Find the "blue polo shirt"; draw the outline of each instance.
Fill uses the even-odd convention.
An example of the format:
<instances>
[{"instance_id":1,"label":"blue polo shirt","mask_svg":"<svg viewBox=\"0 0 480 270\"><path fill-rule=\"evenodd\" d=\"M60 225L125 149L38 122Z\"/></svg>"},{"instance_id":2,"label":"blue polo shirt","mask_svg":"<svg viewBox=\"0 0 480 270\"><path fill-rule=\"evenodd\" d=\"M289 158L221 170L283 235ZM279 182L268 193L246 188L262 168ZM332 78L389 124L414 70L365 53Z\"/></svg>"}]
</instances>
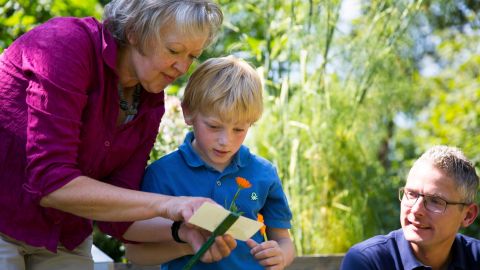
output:
<instances>
[{"instance_id":1,"label":"blue polo shirt","mask_svg":"<svg viewBox=\"0 0 480 270\"><path fill-rule=\"evenodd\" d=\"M398 270L410 270L431 269L431 267L424 265L416 259L411 248L409 242L405 239L402 228L389 233L388 235L380 235L366 240L351 247L342 261L341 270L371 270L376 269L381 270L385 269ZM465 236L461 234L457 234L452 247L452 259L447 270L467 270L480 269L480 240Z\"/></svg>"},{"instance_id":2,"label":"blue polo shirt","mask_svg":"<svg viewBox=\"0 0 480 270\"><path fill-rule=\"evenodd\" d=\"M264 217L264 221L267 227L288 229L292 227L290 222L292 215L275 167L268 161L251 153L247 147L242 146L234 156L231 163L221 172L206 164L194 150L191 143L195 135L191 132L186 135L184 143L175 151L154 162L147 168L141 189L145 191L177 196L198 196L207 197L228 208L237 190L237 184L235 180L237 176L245 178L253 185L249 188L241 190L235 203L244 216L257 220L257 213L261 213ZM250 253L250 248L242 241L237 241L237 247L229 256L218 262L209 264L197 263L193 269L264 269L253 257ZM163 269L182 269L191 256L184 256L161 265ZM263 238L258 231L252 238L258 242L262 242Z\"/></svg>"}]
</instances>

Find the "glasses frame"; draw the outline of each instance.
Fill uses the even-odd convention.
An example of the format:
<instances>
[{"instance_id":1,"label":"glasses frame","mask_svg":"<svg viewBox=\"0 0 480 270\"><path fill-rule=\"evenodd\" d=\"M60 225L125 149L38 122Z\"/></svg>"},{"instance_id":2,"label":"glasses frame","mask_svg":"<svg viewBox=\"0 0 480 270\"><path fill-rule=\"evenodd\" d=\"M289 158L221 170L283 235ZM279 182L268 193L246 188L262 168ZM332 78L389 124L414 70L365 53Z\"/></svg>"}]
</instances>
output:
<instances>
[{"instance_id":1,"label":"glasses frame","mask_svg":"<svg viewBox=\"0 0 480 270\"><path fill-rule=\"evenodd\" d=\"M415 192L418 196L412 204L412 205L407 207L413 207L416 203L420 197L423 197L423 205L426 210L433 213L437 213L442 214L445 212L448 205L469 205L469 203L463 202L452 202L438 196L434 196ZM436 212L435 211L431 210L427 207L427 201L425 198L433 198L441 200L445 202L445 206L442 212ZM403 197L405 197L405 187L401 187L398 191L398 197L401 203L403 201Z\"/></svg>"}]
</instances>

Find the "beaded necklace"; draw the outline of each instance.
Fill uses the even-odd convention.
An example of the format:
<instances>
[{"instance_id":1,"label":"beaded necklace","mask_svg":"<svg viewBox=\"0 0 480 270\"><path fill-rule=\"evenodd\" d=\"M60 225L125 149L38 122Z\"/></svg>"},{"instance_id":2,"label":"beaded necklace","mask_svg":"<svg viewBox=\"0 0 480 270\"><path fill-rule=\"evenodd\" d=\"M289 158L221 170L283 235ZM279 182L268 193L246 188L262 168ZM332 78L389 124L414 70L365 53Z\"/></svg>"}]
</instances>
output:
<instances>
[{"instance_id":1,"label":"beaded necklace","mask_svg":"<svg viewBox=\"0 0 480 270\"><path fill-rule=\"evenodd\" d=\"M139 106L141 88L140 84L137 84L132 95L133 97L132 104L129 104L127 100L125 99L123 89L119 84L118 91L120 99L119 103L121 110L125 111L126 115L126 118L124 123L127 123L131 121L135 116L138 112L138 104Z\"/></svg>"}]
</instances>

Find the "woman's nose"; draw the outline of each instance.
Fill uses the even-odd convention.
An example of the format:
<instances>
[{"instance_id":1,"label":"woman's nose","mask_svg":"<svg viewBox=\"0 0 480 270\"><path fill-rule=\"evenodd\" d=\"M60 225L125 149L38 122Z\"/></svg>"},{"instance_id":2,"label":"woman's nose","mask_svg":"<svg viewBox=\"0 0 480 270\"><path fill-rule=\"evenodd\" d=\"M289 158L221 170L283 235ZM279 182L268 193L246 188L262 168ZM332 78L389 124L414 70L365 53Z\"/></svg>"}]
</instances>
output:
<instances>
[{"instance_id":1,"label":"woman's nose","mask_svg":"<svg viewBox=\"0 0 480 270\"><path fill-rule=\"evenodd\" d=\"M180 60L176 62L175 61L174 67L176 70L182 74L185 74L188 70L190 66L192 61L186 60Z\"/></svg>"}]
</instances>

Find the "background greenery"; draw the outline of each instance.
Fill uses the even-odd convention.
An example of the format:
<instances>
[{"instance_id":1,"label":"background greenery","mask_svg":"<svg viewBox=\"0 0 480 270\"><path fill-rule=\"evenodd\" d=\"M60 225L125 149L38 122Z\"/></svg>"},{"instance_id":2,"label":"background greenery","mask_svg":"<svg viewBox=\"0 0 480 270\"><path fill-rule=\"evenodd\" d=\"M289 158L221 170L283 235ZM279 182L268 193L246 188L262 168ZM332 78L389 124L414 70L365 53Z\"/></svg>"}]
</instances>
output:
<instances>
[{"instance_id":1,"label":"background greenery","mask_svg":"<svg viewBox=\"0 0 480 270\"><path fill-rule=\"evenodd\" d=\"M217 43L202 55L201 61L209 57L230 54L244 57L258 68L264 78L266 110L262 118L253 128L247 140L248 146L277 165L294 214L292 234L299 255L307 254L344 252L353 244L376 234L385 233L399 227L397 188L402 185L412 161L427 148L435 144L447 144L461 147L477 165L480 161L480 75L480 0L474 0L328 0L286 0L218 0L225 14L224 30ZM101 16L102 6L109 1L81 0L10 1L0 0L0 50L4 49L17 37L34 26L54 16ZM170 106L152 154L152 160L172 150L182 141L185 129L177 103L186 79L168 89ZM121 243L95 232L95 243L117 260L121 260L123 254ZM480 228L477 221L464 232L475 237L480 238Z\"/></svg>"}]
</instances>

